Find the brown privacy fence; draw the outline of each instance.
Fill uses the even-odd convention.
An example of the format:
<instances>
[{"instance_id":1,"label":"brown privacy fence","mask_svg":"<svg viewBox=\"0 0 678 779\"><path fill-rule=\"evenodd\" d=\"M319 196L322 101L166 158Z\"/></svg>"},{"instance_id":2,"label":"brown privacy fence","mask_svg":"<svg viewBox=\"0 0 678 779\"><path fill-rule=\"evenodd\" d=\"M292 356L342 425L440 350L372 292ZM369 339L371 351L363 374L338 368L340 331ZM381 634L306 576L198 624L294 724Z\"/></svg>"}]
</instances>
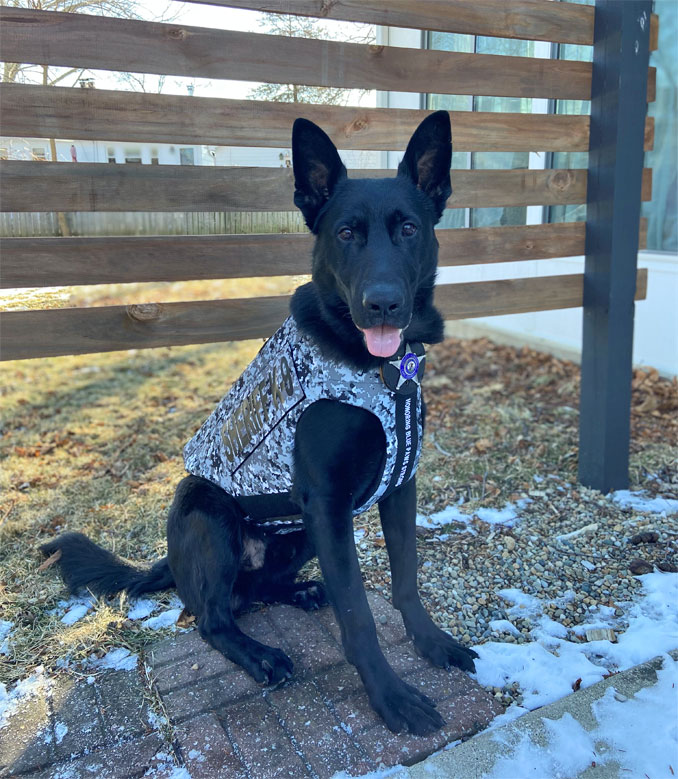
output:
<instances>
[{"instance_id":1,"label":"brown privacy fence","mask_svg":"<svg viewBox=\"0 0 678 779\"><path fill-rule=\"evenodd\" d=\"M171 24L4 7L0 9L1 53L5 61L168 75L418 92L589 100L592 87L592 64L587 62L420 50L217 30ZM4 136L289 148L292 120L301 115L321 125L341 149L401 150L426 111L274 103L2 83L0 91ZM1 280L2 288L267 276L309 272L310 237L306 234L224 235L201 236L15 238L3 240ZM188 167L19 161L0 161L1 209L6 212L97 211L235 212L292 210L293 172L282 168ZM14 359L269 336L287 314L287 297L8 312L1 316L2 359ZM594 43L594 12L592 7L548 0L437 0L349 0L329 3L317 0L221 1L212 4L414 28L576 44ZM452 111L453 142L456 151L588 151L589 116ZM584 255L587 231L583 222L438 231L442 267ZM448 208L578 204L587 203L587 170L455 170ZM582 306L584 275L567 275L439 286L435 298L446 318L453 319ZM642 199L651 197L651 170L642 174ZM652 149L653 122L646 119L644 147ZM393 171L355 170L352 176L393 175ZM639 272L636 297L645 297L646 275ZM654 72L648 71L648 100L654 96ZM657 39L654 17L650 38Z\"/></svg>"}]
</instances>

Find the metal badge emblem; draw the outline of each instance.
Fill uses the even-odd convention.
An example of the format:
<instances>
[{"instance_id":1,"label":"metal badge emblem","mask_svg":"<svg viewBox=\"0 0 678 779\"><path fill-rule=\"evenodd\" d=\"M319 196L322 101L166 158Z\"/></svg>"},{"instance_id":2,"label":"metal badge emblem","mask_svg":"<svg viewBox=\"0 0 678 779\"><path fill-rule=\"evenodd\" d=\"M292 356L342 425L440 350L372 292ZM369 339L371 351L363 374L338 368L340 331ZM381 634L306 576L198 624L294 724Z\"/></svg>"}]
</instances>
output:
<instances>
[{"instance_id":1,"label":"metal badge emblem","mask_svg":"<svg viewBox=\"0 0 678 779\"><path fill-rule=\"evenodd\" d=\"M416 342L409 343L405 342L391 359L383 362L380 369L382 381L392 391L402 395L408 395L415 392L420 383L424 373L425 349L422 343Z\"/></svg>"}]
</instances>

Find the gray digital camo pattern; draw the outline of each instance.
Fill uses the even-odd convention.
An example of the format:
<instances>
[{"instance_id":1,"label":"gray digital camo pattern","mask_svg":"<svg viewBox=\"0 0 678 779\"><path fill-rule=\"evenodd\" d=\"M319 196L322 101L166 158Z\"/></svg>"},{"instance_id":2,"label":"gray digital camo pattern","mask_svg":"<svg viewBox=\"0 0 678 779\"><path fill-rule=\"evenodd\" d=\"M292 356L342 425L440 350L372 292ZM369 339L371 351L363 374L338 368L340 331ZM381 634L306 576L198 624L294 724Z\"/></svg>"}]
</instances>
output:
<instances>
[{"instance_id":1,"label":"gray digital camo pattern","mask_svg":"<svg viewBox=\"0 0 678 779\"><path fill-rule=\"evenodd\" d=\"M390 484L397 454L397 439L395 427L395 394L383 384L378 371L359 372L323 356L312 340L300 332L291 315L267 342L184 449L185 467L189 473L208 479L235 497L289 492L292 485L294 436L297 423L304 410L317 400L330 398L369 410L380 419L386 438L386 458L381 480L374 494L361 506L353 511L354 515L364 512L378 501ZM416 418L418 433L414 464L411 473L415 473L420 454L422 434L421 409L421 387L416 388Z\"/></svg>"}]
</instances>

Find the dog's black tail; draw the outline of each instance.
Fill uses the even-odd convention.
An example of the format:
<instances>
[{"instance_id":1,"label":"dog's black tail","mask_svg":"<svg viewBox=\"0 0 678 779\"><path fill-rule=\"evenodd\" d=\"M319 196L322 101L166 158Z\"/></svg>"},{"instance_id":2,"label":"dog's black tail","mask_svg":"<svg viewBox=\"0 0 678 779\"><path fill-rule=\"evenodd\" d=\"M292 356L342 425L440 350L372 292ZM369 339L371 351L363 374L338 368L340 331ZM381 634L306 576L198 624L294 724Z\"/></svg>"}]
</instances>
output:
<instances>
[{"instance_id":1,"label":"dog's black tail","mask_svg":"<svg viewBox=\"0 0 678 779\"><path fill-rule=\"evenodd\" d=\"M176 586L165 557L160 559L147 570L140 569L126 563L110 552L97 545L81 533L72 532L63 534L40 547L40 551L48 557L59 551L62 553L56 562L60 569L61 576L71 593L76 593L81 587L87 587L94 595L112 595L124 590L131 596L135 597L143 593L156 591Z\"/></svg>"}]
</instances>

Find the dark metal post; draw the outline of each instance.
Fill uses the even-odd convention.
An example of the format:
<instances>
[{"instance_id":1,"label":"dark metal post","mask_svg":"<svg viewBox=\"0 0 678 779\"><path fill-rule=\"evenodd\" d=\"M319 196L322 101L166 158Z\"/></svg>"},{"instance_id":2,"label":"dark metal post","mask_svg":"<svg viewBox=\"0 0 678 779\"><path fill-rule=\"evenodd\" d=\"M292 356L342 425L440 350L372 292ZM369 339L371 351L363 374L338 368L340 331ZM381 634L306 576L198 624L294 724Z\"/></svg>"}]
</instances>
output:
<instances>
[{"instance_id":1,"label":"dark metal post","mask_svg":"<svg viewBox=\"0 0 678 779\"><path fill-rule=\"evenodd\" d=\"M649 53L649 35L651 0L596 0L595 13L590 138L589 150L580 418L579 479L584 484L604 492L628 487L634 301L636 277Z\"/></svg>"}]
</instances>

